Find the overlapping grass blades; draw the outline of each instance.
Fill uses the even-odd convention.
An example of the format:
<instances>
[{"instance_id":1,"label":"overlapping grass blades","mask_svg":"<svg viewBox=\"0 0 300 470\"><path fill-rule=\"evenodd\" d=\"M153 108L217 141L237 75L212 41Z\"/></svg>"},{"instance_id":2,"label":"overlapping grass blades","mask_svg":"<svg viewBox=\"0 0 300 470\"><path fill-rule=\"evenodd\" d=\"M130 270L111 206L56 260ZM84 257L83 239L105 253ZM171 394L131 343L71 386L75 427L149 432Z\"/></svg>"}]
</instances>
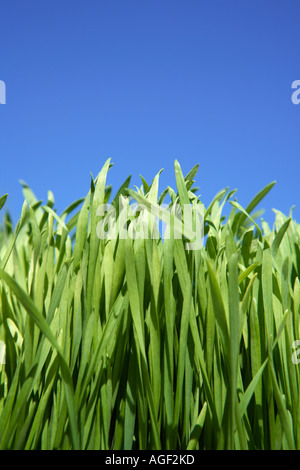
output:
<instances>
[{"instance_id":1,"label":"overlapping grass blades","mask_svg":"<svg viewBox=\"0 0 300 470\"><path fill-rule=\"evenodd\" d=\"M106 182L111 165L108 159L95 180L91 178L90 189L86 197L74 202L61 215L56 212L53 194L49 191L46 205L38 200L26 183L22 182L25 200L19 221L14 231L7 213L0 234L0 338L6 348L6 361L0 368L0 449L300 449L300 384L295 342L300 339L300 243L300 227L293 218L277 211L273 228L256 221L254 211L273 186L269 184L243 208L233 197L236 191L221 190L204 212L204 244L195 251L186 243L193 234L187 230L178 238L181 221L162 203L190 204L194 215L201 202L193 185L200 165L196 165L184 178L179 163L175 162L176 189L168 188L159 194L159 172L150 185L142 176L142 187L131 190L128 177L113 198ZM106 213L98 214L98 207L109 202L118 222L115 237L99 237L97 230L100 220L107 229ZM171 223L169 238L163 238L160 230L151 233L143 226L146 219L155 224L155 217ZM229 201L232 207L227 219L222 212ZM144 208L143 217L139 217L132 203ZM2 213L7 196L0 197ZM121 210L125 206L127 216L121 218ZM127 240L122 236L127 229Z\"/></svg>"}]
</instances>

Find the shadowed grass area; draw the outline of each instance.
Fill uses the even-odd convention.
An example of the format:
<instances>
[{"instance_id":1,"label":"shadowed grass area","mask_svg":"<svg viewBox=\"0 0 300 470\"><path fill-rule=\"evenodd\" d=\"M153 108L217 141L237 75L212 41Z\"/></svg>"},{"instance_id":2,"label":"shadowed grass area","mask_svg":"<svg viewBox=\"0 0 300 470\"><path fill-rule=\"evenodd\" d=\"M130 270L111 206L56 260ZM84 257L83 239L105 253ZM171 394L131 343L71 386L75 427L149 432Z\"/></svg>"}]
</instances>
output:
<instances>
[{"instance_id":1,"label":"shadowed grass area","mask_svg":"<svg viewBox=\"0 0 300 470\"><path fill-rule=\"evenodd\" d=\"M243 208L233 197L236 192L225 189L218 193L207 209L203 207L194 187L198 164L184 178L179 163L175 161L176 189L168 188L159 195L159 172L149 185L143 177L141 188L128 189L129 177L113 197L107 178L111 164L108 160L94 181L93 177L87 196L73 203L61 214L57 213L51 191L45 205L38 201L26 183L22 183L25 200L19 221L14 230L6 213L0 235L0 339L5 345L5 363L0 366L0 449L300 449L300 388L297 342L300 338L300 243L300 227L292 217L287 217L277 210L273 228L263 221L259 226L255 209L275 183L270 183ZM192 250L193 226L185 226L183 236L177 236L182 226L178 213L170 210L175 204L179 207L190 206L193 224L201 212L201 245ZM168 225L165 238L157 223L157 217ZM232 206L228 217L221 215L225 204ZM6 195L0 198L0 210L5 205ZM169 209L164 202L168 196L170 200ZM109 214L113 214L116 224L112 224Z\"/></svg>"}]
</instances>

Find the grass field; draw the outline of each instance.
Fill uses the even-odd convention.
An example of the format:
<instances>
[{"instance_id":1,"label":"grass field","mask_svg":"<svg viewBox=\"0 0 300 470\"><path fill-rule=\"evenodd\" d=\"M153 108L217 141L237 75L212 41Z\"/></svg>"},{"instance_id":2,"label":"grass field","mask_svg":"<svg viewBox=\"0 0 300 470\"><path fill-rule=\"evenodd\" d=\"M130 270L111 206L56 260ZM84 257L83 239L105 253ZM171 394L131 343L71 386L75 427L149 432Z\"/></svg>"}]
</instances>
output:
<instances>
[{"instance_id":1,"label":"grass field","mask_svg":"<svg viewBox=\"0 0 300 470\"><path fill-rule=\"evenodd\" d=\"M0 366L0 449L300 449L300 383L297 348L300 337L300 227L293 218L276 211L273 228L263 221L258 224L255 210L274 183L270 183L243 208L235 198L235 191L221 190L203 213L203 243L199 249L187 249L188 233L176 238L173 229L180 221L172 211L169 237L163 238L159 228L155 237L140 236L147 217L140 217L132 205L134 201L146 210L151 223L159 215L165 222L169 211L163 205L168 201L181 207L190 205L194 222L201 203L194 188L197 165L185 177L175 160L176 189L168 188L160 194L158 190L159 173L149 185L143 178L141 188L128 190L130 178L115 194L107 183L110 165L108 159L83 199L75 202L59 215L50 191L46 205L38 201L28 186L23 182L24 202L19 222L14 229L7 213L0 233L0 337L6 358ZM98 213L99 206L109 202L118 221L124 205L127 216L111 238L99 237L99 221L107 228L110 221ZM120 237L120 229L134 227L136 236ZM5 210L5 195L0 200L1 216ZM223 216L224 206L231 208L227 217Z\"/></svg>"}]
</instances>

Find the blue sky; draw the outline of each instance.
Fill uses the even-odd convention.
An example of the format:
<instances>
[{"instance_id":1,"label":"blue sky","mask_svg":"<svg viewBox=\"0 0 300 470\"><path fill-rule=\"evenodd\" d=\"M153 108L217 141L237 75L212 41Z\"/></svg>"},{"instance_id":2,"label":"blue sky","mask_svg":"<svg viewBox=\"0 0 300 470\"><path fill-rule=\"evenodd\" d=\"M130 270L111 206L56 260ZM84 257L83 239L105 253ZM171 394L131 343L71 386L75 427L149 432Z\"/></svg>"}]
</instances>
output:
<instances>
[{"instance_id":1,"label":"blue sky","mask_svg":"<svg viewBox=\"0 0 300 470\"><path fill-rule=\"evenodd\" d=\"M299 167L300 141L300 106L292 103L292 82L300 79L300 35L299 31L300 5L299 0L108 0L11 0L1 3L0 54L0 79L6 83L6 104L0 106L0 196L9 192L7 206L16 222L20 214L23 198L19 179L25 180L40 199L47 200L47 190L53 191L58 213L76 199L86 195L90 184L90 172L96 176L108 157L115 164L109 173L108 180L115 192L128 175L132 173L132 184L141 185L140 173L149 181L162 167L160 190L175 185L174 160L178 159L185 174L196 164L200 164L197 180L202 200L206 206L218 191L227 186L238 189L236 196L239 203L245 206L260 189L273 180L278 182L261 205L266 209L265 218L272 225L274 218L273 207L288 214L291 206L296 205L293 216L300 221Z\"/></svg>"}]
</instances>

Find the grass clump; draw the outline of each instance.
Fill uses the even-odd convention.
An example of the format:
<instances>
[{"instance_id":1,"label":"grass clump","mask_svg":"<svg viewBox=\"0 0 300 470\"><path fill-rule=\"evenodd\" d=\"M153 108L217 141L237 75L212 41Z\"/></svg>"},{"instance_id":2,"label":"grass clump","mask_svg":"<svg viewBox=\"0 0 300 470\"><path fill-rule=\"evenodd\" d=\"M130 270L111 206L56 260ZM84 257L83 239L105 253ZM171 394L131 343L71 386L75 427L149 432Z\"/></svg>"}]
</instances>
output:
<instances>
[{"instance_id":1,"label":"grass clump","mask_svg":"<svg viewBox=\"0 0 300 470\"><path fill-rule=\"evenodd\" d=\"M7 214L0 235L0 337L6 353L4 364L0 365L0 449L139 449L300 449L300 383L296 340L300 340L300 253L299 246L300 228L296 221L278 211L272 229L264 221L258 226L255 209L274 184L269 184L243 209L233 197L236 191L221 190L208 207L204 209L193 185L198 165L183 177L179 163L175 162L176 190L168 188L160 195L158 191L159 173L149 185L142 177L142 186L134 191L129 189L129 177L113 198L106 181L110 163L108 159L96 179L92 179L88 195L72 204L58 216L51 191L45 206L38 200L28 186L22 182L25 200L19 222L14 230ZM188 233L179 238L172 232L163 239L161 230L157 230L155 237L137 236L144 228L145 217L166 219L168 210L163 204L167 197L174 203L191 206L193 218L201 205L203 216L203 244L197 249L187 249ZM127 217L114 227L114 237L101 236L110 224L106 211L99 213L99 207L109 203L117 221L122 217L121 205L126 208ZM144 218L138 217L131 202L144 206ZM232 204L227 218L222 213L225 204ZM179 220L174 213L170 220L175 227ZM6 195L0 198L0 209L5 204ZM127 238L122 235L124 228L129 232Z\"/></svg>"}]
</instances>

